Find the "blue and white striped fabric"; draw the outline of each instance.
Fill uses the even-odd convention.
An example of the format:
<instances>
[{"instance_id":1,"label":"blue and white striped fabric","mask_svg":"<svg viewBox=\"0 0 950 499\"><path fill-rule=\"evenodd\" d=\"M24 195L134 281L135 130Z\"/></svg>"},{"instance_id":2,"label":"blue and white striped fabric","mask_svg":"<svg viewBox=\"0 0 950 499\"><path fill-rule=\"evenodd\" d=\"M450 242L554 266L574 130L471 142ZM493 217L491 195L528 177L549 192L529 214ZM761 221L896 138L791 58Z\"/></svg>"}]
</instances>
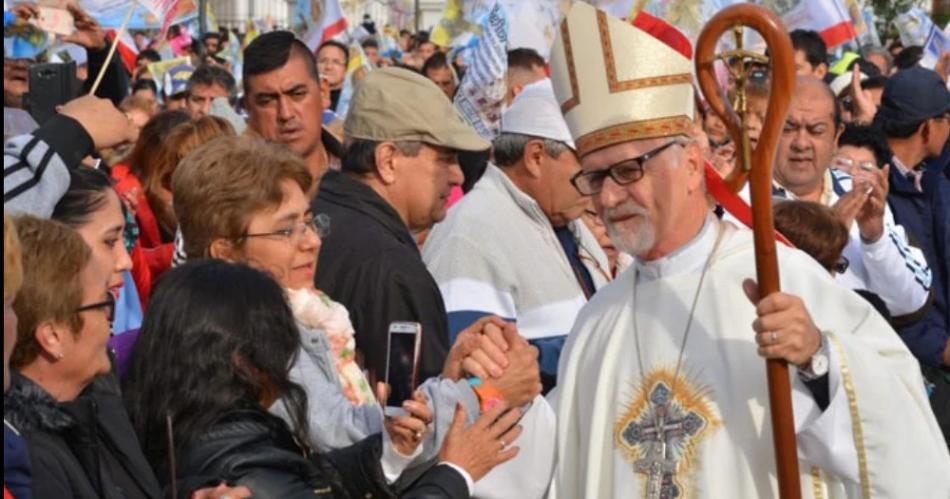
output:
<instances>
[{"instance_id":1,"label":"blue and white striped fabric","mask_svg":"<svg viewBox=\"0 0 950 499\"><path fill-rule=\"evenodd\" d=\"M434 227L427 239L423 254L425 263L439 285L447 309L451 340L478 318L488 315L496 315L517 324L519 332L540 350L541 371L554 377L561 349L579 311L586 303L586 299L554 230L536 202L517 188L498 167L489 164L488 169L475 188L450 210L446 220ZM582 250L593 256L591 264L585 259L596 288L606 285L606 280L593 262L607 269L606 257L593 236L580 220L569 225Z\"/></svg>"},{"instance_id":2,"label":"blue and white striped fabric","mask_svg":"<svg viewBox=\"0 0 950 499\"><path fill-rule=\"evenodd\" d=\"M878 242L868 244L861 241L859 228L856 221L850 229L850 239L843 252L849 263L848 271L837 276L836 281L847 288L867 290L878 295L885 303L892 316L897 317L915 313L927 304L932 282L932 274L923 252L909 244L904 228L895 222L889 207L885 205L884 223L885 233ZM825 190L821 202L832 207L841 196L852 189L852 180L849 174L830 168L825 174ZM794 198L793 194L781 188L776 188L772 190L776 196ZM741 194L748 201L748 188Z\"/></svg>"}]
</instances>

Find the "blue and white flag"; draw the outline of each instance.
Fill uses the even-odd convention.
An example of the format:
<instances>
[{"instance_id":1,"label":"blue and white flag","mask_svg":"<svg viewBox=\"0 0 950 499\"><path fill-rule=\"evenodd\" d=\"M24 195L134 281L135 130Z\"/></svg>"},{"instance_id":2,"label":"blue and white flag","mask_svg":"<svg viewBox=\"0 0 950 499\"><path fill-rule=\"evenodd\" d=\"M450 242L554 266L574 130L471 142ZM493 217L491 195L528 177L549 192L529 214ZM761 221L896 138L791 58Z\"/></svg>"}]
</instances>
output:
<instances>
[{"instance_id":1,"label":"blue and white flag","mask_svg":"<svg viewBox=\"0 0 950 499\"><path fill-rule=\"evenodd\" d=\"M508 21L504 6L499 1L495 0L491 8L481 22L481 34L472 54L472 63L466 72L454 100L455 105L464 117L483 138L491 141L500 130L500 123L506 88L505 78L507 67Z\"/></svg>"},{"instance_id":2,"label":"blue and white flag","mask_svg":"<svg viewBox=\"0 0 950 499\"><path fill-rule=\"evenodd\" d=\"M950 34L941 30L933 23L927 39L923 47L923 55L920 62L920 65L929 69L934 69L940 57L943 52L950 52Z\"/></svg>"},{"instance_id":3,"label":"blue and white flag","mask_svg":"<svg viewBox=\"0 0 950 499\"><path fill-rule=\"evenodd\" d=\"M943 51L950 51L950 35L940 29L923 10L915 7L897 17L895 21L902 41L903 46L919 45L923 47L923 55L919 64L923 67L933 70Z\"/></svg>"}]
</instances>

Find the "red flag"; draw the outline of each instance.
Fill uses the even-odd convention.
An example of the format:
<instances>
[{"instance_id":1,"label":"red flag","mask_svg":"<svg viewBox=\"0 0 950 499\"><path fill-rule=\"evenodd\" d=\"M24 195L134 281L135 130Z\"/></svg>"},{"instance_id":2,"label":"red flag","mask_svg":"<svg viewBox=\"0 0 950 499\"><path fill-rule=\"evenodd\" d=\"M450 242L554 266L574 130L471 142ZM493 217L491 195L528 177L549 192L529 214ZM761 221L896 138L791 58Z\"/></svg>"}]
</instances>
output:
<instances>
[{"instance_id":1,"label":"red flag","mask_svg":"<svg viewBox=\"0 0 950 499\"><path fill-rule=\"evenodd\" d=\"M781 16L789 31L796 29L812 30L818 32L829 49L853 39L857 36L853 23L842 0L810 0L802 2L797 6Z\"/></svg>"},{"instance_id":2,"label":"red flag","mask_svg":"<svg viewBox=\"0 0 950 499\"><path fill-rule=\"evenodd\" d=\"M659 40L682 54L685 58L692 59L693 53L692 46L688 38L676 28L665 21L650 14L642 9L633 20L632 24L638 28L650 34Z\"/></svg>"}]
</instances>

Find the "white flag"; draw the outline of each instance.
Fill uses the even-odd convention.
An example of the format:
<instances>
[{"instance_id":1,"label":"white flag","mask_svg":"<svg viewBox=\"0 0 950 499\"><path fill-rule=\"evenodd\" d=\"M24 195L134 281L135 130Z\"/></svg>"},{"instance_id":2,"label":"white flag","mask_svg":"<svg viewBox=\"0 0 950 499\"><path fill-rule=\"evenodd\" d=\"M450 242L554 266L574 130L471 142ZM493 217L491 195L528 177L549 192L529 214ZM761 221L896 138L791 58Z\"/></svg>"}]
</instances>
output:
<instances>
[{"instance_id":1,"label":"white flag","mask_svg":"<svg viewBox=\"0 0 950 499\"><path fill-rule=\"evenodd\" d=\"M472 55L473 62L466 72L453 102L465 118L482 137L488 140L493 139L499 130L503 103L506 92L505 74L507 70L507 56L508 24L504 6L496 0L481 24L482 32Z\"/></svg>"},{"instance_id":2,"label":"white flag","mask_svg":"<svg viewBox=\"0 0 950 499\"><path fill-rule=\"evenodd\" d=\"M843 0L762 0L761 4L780 15L785 23L789 31L796 29L812 30L819 33L829 49L833 48L855 38L857 34L850 16Z\"/></svg>"}]
</instances>

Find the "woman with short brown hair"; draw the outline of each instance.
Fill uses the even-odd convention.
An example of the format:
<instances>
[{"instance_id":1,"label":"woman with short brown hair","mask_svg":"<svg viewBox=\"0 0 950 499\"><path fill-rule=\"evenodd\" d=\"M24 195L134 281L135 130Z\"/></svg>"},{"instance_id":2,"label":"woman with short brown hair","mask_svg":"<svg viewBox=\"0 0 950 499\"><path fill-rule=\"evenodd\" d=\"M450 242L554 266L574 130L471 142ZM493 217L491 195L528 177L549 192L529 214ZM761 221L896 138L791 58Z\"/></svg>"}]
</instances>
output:
<instances>
[{"instance_id":1,"label":"woman with short brown hair","mask_svg":"<svg viewBox=\"0 0 950 499\"><path fill-rule=\"evenodd\" d=\"M13 307L18 317L17 340L10 365L19 372L12 375L12 387L4 398L4 419L18 428L27 444L32 466L32 497L113 498L159 498L160 489L140 449L126 414L107 350L115 299L108 286L111 269L100 264L79 234L60 223L29 217L19 217L15 221L23 252L24 281Z\"/></svg>"}]
</instances>

